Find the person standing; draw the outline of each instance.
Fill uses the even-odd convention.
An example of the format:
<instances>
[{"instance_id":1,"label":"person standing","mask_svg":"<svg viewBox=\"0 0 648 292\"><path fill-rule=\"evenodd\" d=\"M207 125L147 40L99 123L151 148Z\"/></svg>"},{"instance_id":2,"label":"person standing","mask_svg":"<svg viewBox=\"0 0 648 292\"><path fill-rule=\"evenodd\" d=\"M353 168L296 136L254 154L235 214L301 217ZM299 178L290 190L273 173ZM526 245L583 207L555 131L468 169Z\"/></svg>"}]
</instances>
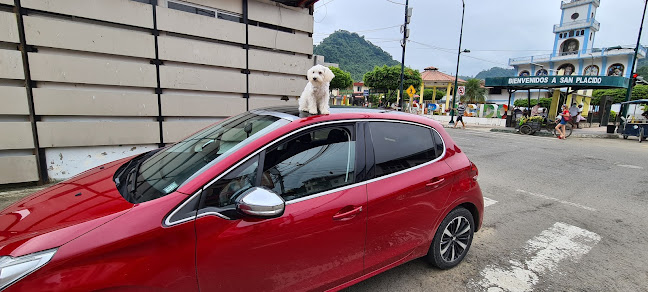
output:
<instances>
[{"instance_id":1,"label":"person standing","mask_svg":"<svg viewBox=\"0 0 648 292\"><path fill-rule=\"evenodd\" d=\"M582 117L582 113L583 109L582 110L583 105L581 104L579 104L578 107L578 111L577 115L575 119L576 127L580 129L580 121L582 121L586 119Z\"/></svg>"},{"instance_id":2,"label":"person standing","mask_svg":"<svg viewBox=\"0 0 648 292\"><path fill-rule=\"evenodd\" d=\"M577 125L577 121L576 118L578 115L579 109L576 104L577 103L572 103L571 107L569 109L569 113L571 118L568 121L572 126L574 129Z\"/></svg>"},{"instance_id":3,"label":"person standing","mask_svg":"<svg viewBox=\"0 0 648 292\"><path fill-rule=\"evenodd\" d=\"M465 124L463 120L463 116L465 112L466 109L465 104L464 106L462 102L459 102L459 106L456 108L457 114L457 119L454 127L452 128L456 128L456 127L461 120L462 126L462 128L465 129Z\"/></svg>"},{"instance_id":4,"label":"person standing","mask_svg":"<svg viewBox=\"0 0 648 292\"><path fill-rule=\"evenodd\" d=\"M556 125L555 130L559 133L558 138L561 139L565 139L566 137L566 125L571 119L569 110L567 110L567 106L563 104L561 114L559 115L560 119L559 123Z\"/></svg>"},{"instance_id":5,"label":"person standing","mask_svg":"<svg viewBox=\"0 0 648 292\"><path fill-rule=\"evenodd\" d=\"M532 107L531 112L531 116L538 116L540 114L539 111L540 106L541 105L537 104L536 105Z\"/></svg>"}]
</instances>

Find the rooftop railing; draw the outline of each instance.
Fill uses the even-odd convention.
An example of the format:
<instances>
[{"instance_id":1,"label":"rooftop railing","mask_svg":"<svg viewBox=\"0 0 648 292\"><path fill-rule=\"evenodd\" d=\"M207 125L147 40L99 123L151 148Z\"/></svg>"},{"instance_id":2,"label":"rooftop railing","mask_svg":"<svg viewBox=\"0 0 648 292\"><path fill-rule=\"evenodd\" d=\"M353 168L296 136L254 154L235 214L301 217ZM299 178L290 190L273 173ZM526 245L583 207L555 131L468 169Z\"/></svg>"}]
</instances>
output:
<instances>
[{"instance_id":1,"label":"rooftop railing","mask_svg":"<svg viewBox=\"0 0 648 292\"><path fill-rule=\"evenodd\" d=\"M629 45L630 46L621 46L606 48L595 48L585 52L581 51L565 52L558 52L555 56L551 54L529 56L513 58L509 59L509 65L519 65L542 62L549 62L560 61L583 58L592 58L604 56L627 55L633 54L634 50L633 46ZM638 51L639 55L639 58L644 58L648 56L648 47L640 46Z\"/></svg>"},{"instance_id":2,"label":"rooftop railing","mask_svg":"<svg viewBox=\"0 0 648 292\"><path fill-rule=\"evenodd\" d=\"M563 9L571 7L589 3L594 3L597 7L600 6L600 0L564 0L561 5L561 9Z\"/></svg>"},{"instance_id":3,"label":"rooftop railing","mask_svg":"<svg viewBox=\"0 0 648 292\"><path fill-rule=\"evenodd\" d=\"M574 29L592 27L597 32L600 28L600 23L593 19L589 19L591 20L582 20L578 21L564 22L562 25L558 24L554 25L553 33L554 31L554 33L572 30Z\"/></svg>"}]
</instances>

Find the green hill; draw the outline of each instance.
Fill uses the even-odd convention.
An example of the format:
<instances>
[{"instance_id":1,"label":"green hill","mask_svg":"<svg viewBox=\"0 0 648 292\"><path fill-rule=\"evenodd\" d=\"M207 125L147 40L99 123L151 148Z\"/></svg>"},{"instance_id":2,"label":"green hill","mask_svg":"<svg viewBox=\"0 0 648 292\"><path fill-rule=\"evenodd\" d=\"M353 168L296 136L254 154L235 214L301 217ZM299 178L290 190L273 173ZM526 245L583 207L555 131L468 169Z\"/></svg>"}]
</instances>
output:
<instances>
[{"instance_id":1,"label":"green hill","mask_svg":"<svg viewBox=\"0 0 648 292\"><path fill-rule=\"evenodd\" d=\"M364 39L364 37L357 34L342 30L338 30L326 38L318 45L314 46L314 54L325 56L325 62L338 63L341 69L350 72L354 81L358 82L362 81L365 73L373 70L375 66L381 66L385 65L389 66L398 65L401 63L394 60L390 54L384 51L379 47Z\"/></svg>"},{"instance_id":2,"label":"green hill","mask_svg":"<svg viewBox=\"0 0 648 292\"><path fill-rule=\"evenodd\" d=\"M475 78L483 80L486 78L503 77L508 77L515 76L515 69L507 69L499 67L492 67L491 69L480 71L475 77Z\"/></svg>"}]
</instances>

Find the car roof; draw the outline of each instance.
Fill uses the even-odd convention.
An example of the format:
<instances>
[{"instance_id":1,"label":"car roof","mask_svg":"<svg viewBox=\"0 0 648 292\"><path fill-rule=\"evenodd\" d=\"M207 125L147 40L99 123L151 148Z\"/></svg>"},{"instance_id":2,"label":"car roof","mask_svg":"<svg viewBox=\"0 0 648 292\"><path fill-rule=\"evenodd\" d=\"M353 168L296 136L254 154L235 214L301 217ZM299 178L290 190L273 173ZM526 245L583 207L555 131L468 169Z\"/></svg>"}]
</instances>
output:
<instances>
[{"instance_id":1,"label":"car roof","mask_svg":"<svg viewBox=\"0 0 648 292\"><path fill-rule=\"evenodd\" d=\"M330 106L330 115L345 114L382 114L386 113L393 114L402 114L407 115L406 113L384 108L367 108L363 107L341 106ZM296 106L280 106L278 107L270 107L259 109L261 111L268 112L272 112L282 114L286 117L293 121L299 119L311 117L317 115L312 115L306 112L300 112Z\"/></svg>"}]
</instances>

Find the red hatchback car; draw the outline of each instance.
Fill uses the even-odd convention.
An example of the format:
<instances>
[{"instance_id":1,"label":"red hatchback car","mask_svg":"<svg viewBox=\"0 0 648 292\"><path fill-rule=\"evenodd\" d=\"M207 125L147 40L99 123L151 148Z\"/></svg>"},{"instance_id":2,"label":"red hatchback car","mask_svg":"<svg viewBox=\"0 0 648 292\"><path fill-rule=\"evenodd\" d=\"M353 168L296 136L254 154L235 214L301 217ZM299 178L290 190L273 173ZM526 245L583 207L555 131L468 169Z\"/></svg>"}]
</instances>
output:
<instances>
[{"instance_id":1,"label":"red hatchback car","mask_svg":"<svg viewBox=\"0 0 648 292\"><path fill-rule=\"evenodd\" d=\"M0 288L9 291L276 291L338 290L416 258L425 257L435 266L444 269L457 265L466 255L483 218L483 198L477 180L478 171L437 122L422 117L390 111L355 108L331 108L331 115L301 116L296 108L270 108L251 111L228 119L205 129L174 145L97 167L17 202L0 213Z\"/></svg>"}]
</instances>

